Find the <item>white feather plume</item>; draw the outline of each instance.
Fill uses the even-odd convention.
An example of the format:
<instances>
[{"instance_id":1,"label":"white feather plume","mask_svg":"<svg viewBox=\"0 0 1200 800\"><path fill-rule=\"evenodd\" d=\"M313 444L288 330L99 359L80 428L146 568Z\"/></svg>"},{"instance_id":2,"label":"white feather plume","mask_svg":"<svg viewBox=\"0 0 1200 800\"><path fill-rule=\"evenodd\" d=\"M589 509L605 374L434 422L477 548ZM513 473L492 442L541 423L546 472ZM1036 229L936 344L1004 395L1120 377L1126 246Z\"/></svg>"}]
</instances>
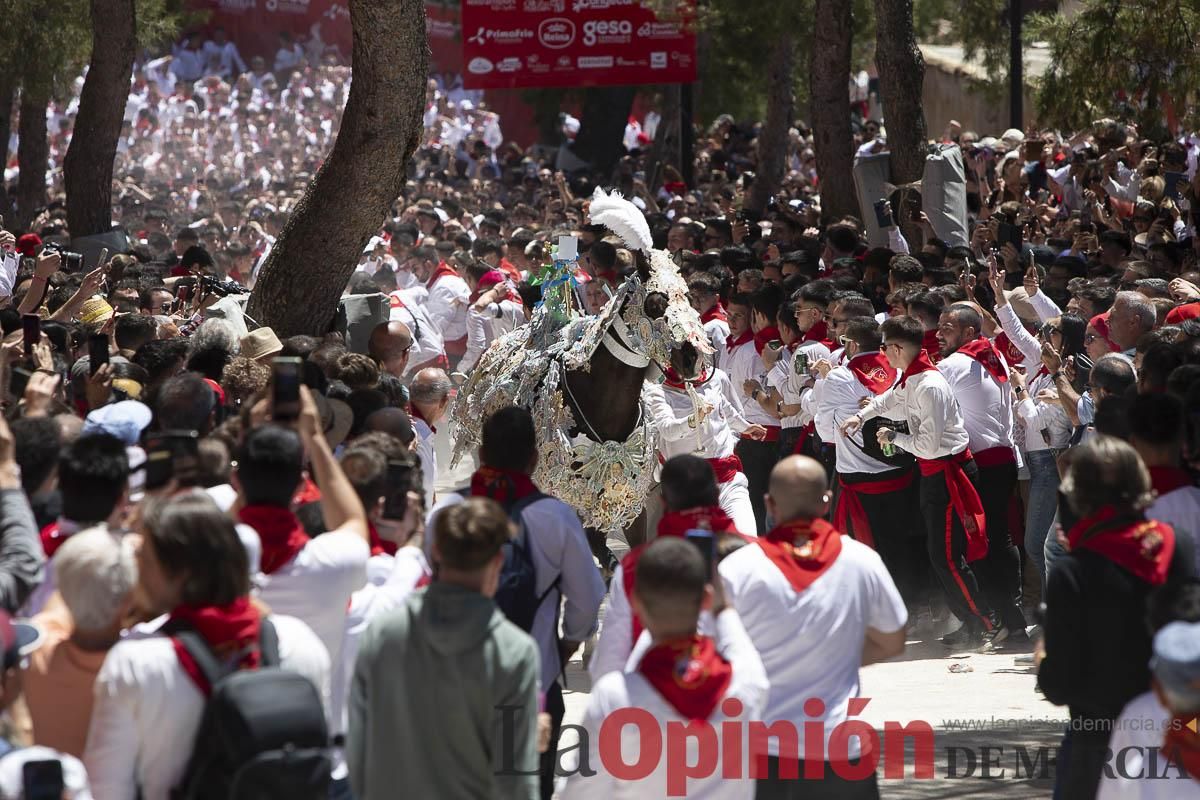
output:
<instances>
[{"instance_id":1,"label":"white feather plume","mask_svg":"<svg viewBox=\"0 0 1200 800\"><path fill-rule=\"evenodd\" d=\"M591 200L589 214L592 224L603 225L615 233L628 247L648 253L653 246L651 234L644 215L633 203L623 198L619 192L605 193L602 188L597 187Z\"/></svg>"}]
</instances>

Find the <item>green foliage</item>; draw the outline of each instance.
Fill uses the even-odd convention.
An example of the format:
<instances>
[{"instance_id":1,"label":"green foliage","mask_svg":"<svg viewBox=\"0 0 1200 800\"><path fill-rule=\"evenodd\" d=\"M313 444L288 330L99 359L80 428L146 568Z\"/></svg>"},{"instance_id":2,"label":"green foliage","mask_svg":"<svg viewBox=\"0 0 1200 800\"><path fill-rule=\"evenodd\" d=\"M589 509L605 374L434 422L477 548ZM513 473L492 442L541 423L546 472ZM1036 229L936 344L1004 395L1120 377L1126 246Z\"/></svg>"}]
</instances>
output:
<instances>
[{"instance_id":1,"label":"green foliage","mask_svg":"<svg viewBox=\"0 0 1200 800\"><path fill-rule=\"evenodd\" d=\"M1200 88L1200 47L1195 37L1200 28L1200 2L1193 0L1084 0L1077 14L1067 19L1060 14L1034 16L1028 23L1029 35L1048 42L1052 61L1038 88L1038 116L1044 123L1070 130L1082 129L1100 117L1114 117L1137 122L1143 133L1158 137L1166 133L1162 99L1169 96L1185 124L1195 124L1194 101Z\"/></svg>"}]
</instances>

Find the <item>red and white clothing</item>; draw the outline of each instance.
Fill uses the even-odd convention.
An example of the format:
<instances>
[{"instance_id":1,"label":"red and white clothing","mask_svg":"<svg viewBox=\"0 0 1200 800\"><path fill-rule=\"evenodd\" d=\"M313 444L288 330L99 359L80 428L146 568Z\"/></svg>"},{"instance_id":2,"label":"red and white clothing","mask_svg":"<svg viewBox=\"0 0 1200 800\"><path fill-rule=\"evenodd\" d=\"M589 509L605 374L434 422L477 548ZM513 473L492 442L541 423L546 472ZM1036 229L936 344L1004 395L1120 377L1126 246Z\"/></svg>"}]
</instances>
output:
<instances>
[{"instance_id":1,"label":"red and white clothing","mask_svg":"<svg viewBox=\"0 0 1200 800\"><path fill-rule=\"evenodd\" d=\"M1013 393L1009 384L1007 362L990 340L981 337L963 345L957 351L938 361L937 368L946 379L962 414L972 454L981 467L1002 463L1017 463L1013 434Z\"/></svg>"},{"instance_id":2,"label":"red and white clothing","mask_svg":"<svg viewBox=\"0 0 1200 800\"><path fill-rule=\"evenodd\" d=\"M823 440L836 444L836 470L840 473L880 473L894 468L863 454L861 438L847 443L839 428L845 420L859 412L861 400L877 397L892 387L898 375L897 371L889 365L881 353L863 353L849 359L846 363L831 370L825 378L817 383L821 388L821 397L816 416L816 427ZM862 437L859 432L854 437Z\"/></svg>"},{"instance_id":3,"label":"red and white clothing","mask_svg":"<svg viewBox=\"0 0 1200 800\"><path fill-rule=\"evenodd\" d=\"M785 405L802 405L801 410L797 414L783 417L778 422L783 429L803 427L813 422L815 417L811 409L807 410L803 408L804 397L814 385L809 370L817 361L830 356L830 349L820 341L803 341L786 347L781 351L779 359L769 373L767 380L769 385L778 390Z\"/></svg>"},{"instance_id":4,"label":"red and white clothing","mask_svg":"<svg viewBox=\"0 0 1200 800\"><path fill-rule=\"evenodd\" d=\"M467 334L467 313L469 305L470 290L465 280L461 277L448 265L443 262L439 264L427 284L429 295L426 310L447 344L462 340L464 348Z\"/></svg>"},{"instance_id":5,"label":"red and white clothing","mask_svg":"<svg viewBox=\"0 0 1200 800\"><path fill-rule=\"evenodd\" d=\"M779 420L766 413L756 401L743 391L746 380L754 380L764 384L767 372L757 348L752 333L748 330L741 337L728 339L721 357L720 365L723 372L727 374L742 406L745 418L751 423L761 425L768 430L768 442L777 440L780 428Z\"/></svg>"},{"instance_id":6,"label":"red and white clothing","mask_svg":"<svg viewBox=\"0 0 1200 800\"><path fill-rule=\"evenodd\" d=\"M1149 467L1153 490L1158 494L1155 500L1146 510L1146 518L1169 524L1179 534L1192 536L1194 541L1196 536L1200 535L1200 488L1196 487L1189 473L1182 469L1173 467ZM1200 562L1200 551L1196 557Z\"/></svg>"},{"instance_id":7,"label":"red and white clothing","mask_svg":"<svg viewBox=\"0 0 1200 800\"><path fill-rule=\"evenodd\" d=\"M920 459L934 460L962 452L968 447L969 439L958 404L946 378L936 366L904 376L893 388L871 400L858 414L863 421L876 416L884 416L905 421L910 433L895 433L894 445Z\"/></svg>"},{"instance_id":8,"label":"red and white clothing","mask_svg":"<svg viewBox=\"0 0 1200 800\"><path fill-rule=\"evenodd\" d=\"M656 642L627 670L609 672L593 685L583 723L587 734L588 762L597 773L586 777L574 769L561 796L566 800L629 800L668 797L668 759L660 758L653 773L635 782L619 780L605 770L600 753L600 730L606 719L617 710L634 708L648 711L658 723L659 734L665 741L667 724L704 720L717 732L717 753L724 753L722 722L732 721L744 735L746 722L761 720L769 688L765 668L734 608L728 608L716 617L714 638L699 635L672 642ZM711 800L751 800L757 787L751 776L748 748L742 747L736 757L741 764L740 779L724 777L732 764L726 760L706 778L689 778L683 788L687 797ZM625 725L621 732L621 753L625 764L635 764L643 750L639 726ZM700 745L694 737L687 741L687 764L698 763ZM733 698L740 702L740 714L727 715L724 703Z\"/></svg>"},{"instance_id":9,"label":"red and white clothing","mask_svg":"<svg viewBox=\"0 0 1200 800\"><path fill-rule=\"evenodd\" d=\"M701 402L712 407L712 411L695 428L688 423L695 410L686 388L669 380L660 386L649 386L646 392L647 411L658 428L660 457L663 462L677 455L692 454L709 460L716 474L720 492L720 507L733 519L738 531L756 531L757 527L749 496L747 479L741 469L741 463L734 451L740 434L750 426L743 413L740 401L727 375L717 368L706 380L694 382L693 387Z\"/></svg>"},{"instance_id":10,"label":"red and white clothing","mask_svg":"<svg viewBox=\"0 0 1200 800\"><path fill-rule=\"evenodd\" d=\"M1190 800L1200 794L1200 773L1188 770L1189 777L1181 777L1163 750L1174 716L1159 700L1154 691L1148 691L1134 698L1125 706L1113 727L1108 747L1115 754L1120 754L1121 770L1102 770L1096 798L1100 800Z\"/></svg>"},{"instance_id":11,"label":"red and white clothing","mask_svg":"<svg viewBox=\"0 0 1200 800\"><path fill-rule=\"evenodd\" d=\"M729 373L725 363L726 353L726 343L730 333L726 311L718 299L712 308L700 315L703 329L710 342L713 349L713 359L714 367L719 367Z\"/></svg>"},{"instance_id":12,"label":"red and white clothing","mask_svg":"<svg viewBox=\"0 0 1200 800\"><path fill-rule=\"evenodd\" d=\"M1007 341L1022 354L1022 361L1026 366L1026 390L1016 408L1017 415L1023 421L1024 435L1017 443L1025 453L1066 447L1073 431L1073 426L1059 402L1053 401L1049 402L1037 399L1042 391L1047 390L1057 393L1053 377L1041 362L1041 347L1036 337L1026 331L1009 304L996 308L997 316L1006 335Z\"/></svg>"},{"instance_id":13,"label":"red and white clothing","mask_svg":"<svg viewBox=\"0 0 1200 800\"><path fill-rule=\"evenodd\" d=\"M411 333L413 343L410 351L406 375L410 375L440 358L445 358L445 352L441 329L434 322L427 312L424 302L414 302L408 292L401 290L389 294L390 308L390 321L398 321L404 323Z\"/></svg>"},{"instance_id":14,"label":"red and white clothing","mask_svg":"<svg viewBox=\"0 0 1200 800\"><path fill-rule=\"evenodd\" d=\"M466 373L470 371L494 340L525 324L524 310L519 300L509 298L496 303L491 303L483 311L476 311L473 306L468 310L467 343L466 352L457 367L458 372Z\"/></svg>"},{"instance_id":15,"label":"red and white clothing","mask_svg":"<svg viewBox=\"0 0 1200 800\"><path fill-rule=\"evenodd\" d=\"M867 546L841 534L821 520L796 520L780 525L759 542L743 547L723 560L719 566L730 605L737 609L766 669L770 689L761 720L767 724L788 720L798 732L800 758L806 754L805 723L819 719L824 722L825 756L828 760L828 739L835 727L848 718L848 702L859 695L859 672L867 627L889 634L902 629L908 619L905 605L879 555ZM811 697L823 701L825 712L817 717L806 713L804 705ZM778 756L779 738L768 737L768 755ZM797 540L796 531L808 531L810 548L788 544L804 540L805 532ZM857 738L850 738L849 757L859 755Z\"/></svg>"}]
</instances>

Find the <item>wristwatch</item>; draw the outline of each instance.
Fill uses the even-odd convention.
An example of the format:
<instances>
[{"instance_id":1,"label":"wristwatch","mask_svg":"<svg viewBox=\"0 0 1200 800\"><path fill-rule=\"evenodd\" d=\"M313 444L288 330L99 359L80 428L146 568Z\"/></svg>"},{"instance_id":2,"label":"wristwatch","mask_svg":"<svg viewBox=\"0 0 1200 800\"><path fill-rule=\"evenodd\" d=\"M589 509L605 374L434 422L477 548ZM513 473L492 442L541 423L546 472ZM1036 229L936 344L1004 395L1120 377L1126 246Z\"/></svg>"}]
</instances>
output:
<instances>
[{"instance_id":1,"label":"wristwatch","mask_svg":"<svg viewBox=\"0 0 1200 800\"><path fill-rule=\"evenodd\" d=\"M760 389L756 388L752 391L751 398L756 401L757 401L760 393Z\"/></svg>"},{"instance_id":2,"label":"wristwatch","mask_svg":"<svg viewBox=\"0 0 1200 800\"><path fill-rule=\"evenodd\" d=\"M1014 393L1019 394L1017 395L1022 394L1025 392L1025 388L1021 386L1015 386L1014 389Z\"/></svg>"}]
</instances>

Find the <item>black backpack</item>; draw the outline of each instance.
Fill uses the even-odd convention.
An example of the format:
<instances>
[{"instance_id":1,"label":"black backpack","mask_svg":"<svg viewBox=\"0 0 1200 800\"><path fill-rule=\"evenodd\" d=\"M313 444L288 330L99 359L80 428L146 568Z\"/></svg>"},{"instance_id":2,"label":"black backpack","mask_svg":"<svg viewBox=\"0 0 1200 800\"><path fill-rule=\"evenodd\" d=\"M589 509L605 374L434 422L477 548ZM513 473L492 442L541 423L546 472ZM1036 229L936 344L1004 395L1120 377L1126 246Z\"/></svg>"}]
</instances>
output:
<instances>
[{"instance_id":1,"label":"black backpack","mask_svg":"<svg viewBox=\"0 0 1200 800\"><path fill-rule=\"evenodd\" d=\"M184 777L172 793L172 800L327 800L332 766L327 750L329 743L328 728L319 692L309 679L293 671L280 668L277 633L269 620L263 619L260 637L261 668L241 671L217 658L203 637L188 627L166 630L187 650L212 688Z\"/></svg>"},{"instance_id":2,"label":"black backpack","mask_svg":"<svg viewBox=\"0 0 1200 800\"><path fill-rule=\"evenodd\" d=\"M542 595L537 595L537 576L528 539L529 533L522 519L522 512L533 503L546 498L546 494L535 492L506 507L509 517L518 527L518 535L503 546L504 560L494 601L510 622L527 632L531 632L537 611L546 598L559 584L559 579L550 585Z\"/></svg>"},{"instance_id":3,"label":"black backpack","mask_svg":"<svg viewBox=\"0 0 1200 800\"><path fill-rule=\"evenodd\" d=\"M877 438L877 433L880 427L887 427L897 432L906 434L910 432L906 421L899 421L877 416L868 420L862 425L861 432L863 442L861 446L849 436L844 438L870 458L895 468L905 468L910 467L916 462L912 455L898 448L894 450L892 455L885 455Z\"/></svg>"}]
</instances>

